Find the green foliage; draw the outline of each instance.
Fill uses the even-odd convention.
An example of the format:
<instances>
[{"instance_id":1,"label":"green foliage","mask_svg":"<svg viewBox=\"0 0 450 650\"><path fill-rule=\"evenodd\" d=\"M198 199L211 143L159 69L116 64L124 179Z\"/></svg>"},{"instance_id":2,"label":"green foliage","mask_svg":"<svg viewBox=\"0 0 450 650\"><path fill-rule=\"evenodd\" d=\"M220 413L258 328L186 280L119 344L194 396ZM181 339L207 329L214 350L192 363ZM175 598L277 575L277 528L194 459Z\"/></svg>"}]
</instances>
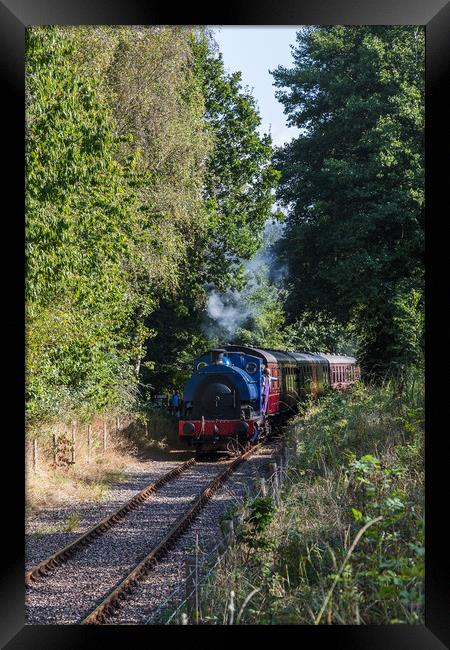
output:
<instances>
[{"instance_id":1,"label":"green foliage","mask_svg":"<svg viewBox=\"0 0 450 650\"><path fill-rule=\"evenodd\" d=\"M424 569L423 506L421 502L417 503L414 497L405 487L405 480L408 469L395 455L389 466L384 466L377 458L367 454L358 460L354 454L350 454L348 466L348 482L355 491L353 502L357 504L359 509L351 508L356 521L366 522L378 516L382 516L381 522L367 531L365 539L353 554L352 563L360 569L355 577L361 588L370 588L379 613L394 610L399 606L407 622L420 623L424 601L423 586Z\"/></svg>"},{"instance_id":2,"label":"green foliage","mask_svg":"<svg viewBox=\"0 0 450 650\"><path fill-rule=\"evenodd\" d=\"M311 406L299 424L301 431L300 449L306 466L317 469L337 462L345 463L349 449L356 454L365 454L380 440L388 439L397 442L405 437L414 438L423 427L423 402L424 398L422 380L417 383L412 375L409 381L410 390L404 393L400 400L395 399L399 386L393 381L387 382L381 387L366 387L361 383L357 384L348 393L332 392L321 398L319 402Z\"/></svg>"},{"instance_id":3,"label":"green foliage","mask_svg":"<svg viewBox=\"0 0 450 650\"><path fill-rule=\"evenodd\" d=\"M242 260L250 259L260 245L265 222L269 216L274 199L272 192L280 175L271 165L272 154L271 139L269 135L260 136L257 129L261 122L254 99L248 90L241 88L241 73L226 74L222 56L213 52L205 37L197 41L194 46L198 73L202 81L205 100L205 120L214 141L214 149L209 159L205 177L204 195L210 214L210 225L208 246L205 252L208 279L222 291L237 282Z\"/></svg>"},{"instance_id":4,"label":"green foliage","mask_svg":"<svg viewBox=\"0 0 450 650\"><path fill-rule=\"evenodd\" d=\"M130 343L130 325L137 303L148 309L152 304L143 302L131 290L126 266L134 260L129 232L135 219L134 193L126 192L126 169L120 168L114 159L114 138L107 109L102 102L95 82L81 77L70 60L74 45L55 28L32 28L27 31L27 180L26 208L27 270L27 383L28 415L30 423L70 413L79 401L94 409L102 410L113 405L127 406L132 398L133 382L127 347Z\"/></svg>"},{"instance_id":5,"label":"green foliage","mask_svg":"<svg viewBox=\"0 0 450 650\"><path fill-rule=\"evenodd\" d=\"M26 237L27 243L26 317L27 321L27 419L32 426L51 420L89 417L98 411L131 409L148 396L148 388L180 390L189 371L190 361L208 342L199 331L206 300L205 283L227 286L241 281L240 259L252 256L273 201L271 193L278 174L271 169L271 141L256 132L260 121L252 96L242 89L237 75L228 76L203 30L179 27L82 27L35 27L27 29L27 149Z\"/></svg>"},{"instance_id":6,"label":"green foliage","mask_svg":"<svg viewBox=\"0 0 450 650\"><path fill-rule=\"evenodd\" d=\"M360 352L364 362L365 369L375 375L388 374L398 379L404 377L406 370L414 366L424 369L424 311L423 294L414 288L408 291L399 289L383 304L360 306L355 312L355 328L360 334Z\"/></svg>"},{"instance_id":7,"label":"green foliage","mask_svg":"<svg viewBox=\"0 0 450 650\"><path fill-rule=\"evenodd\" d=\"M143 380L158 389L180 390L190 373L192 357L230 335L225 331L206 332L203 324L207 299L205 286L214 286L221 290L244 285L246 279L241 263L252 256L258 248L274 199L272 192L278 177L271 164L272 149L269 136L260 137L257 130L260 120L253 96L241 87L239 74L228 75L225 71L222 58L213 52L207 37L201 33L191 37L192 59L195 72L196 92L200 92L204 108L203 125L210 142L210 148L203 162L203 175L197 170L197 178L202 180L202 205L192 211L192 219L196 223L207 215L206 227L194 237L198 229L190 226L182 231L193 241L188 247L176 292L160 300L158 308L147 321L148 327L157 332L155 339L148 344L145 363L152 367L143 370ZM272 336L282 318L281 306L277 304L272 290L272 300L258 324L258 340ZM250 298L255 303L263 296L261 291Z\"/></svg>"},{"instance_id":8,"label":"green foliage","mask_svg":"<svg viewBox=\"0 0 450 650\"><path fill-rule=\"evenodd\" d=\"M271 546L271 541L266 534L267 529L274 517L276 509L271 496L258 497L250 501L247 507L247 514L242 526L238 539L251 549L269 549Z\"/></svg>"},{"instance_id":9,"label":"green foliage","mask_svg":"<svg viewBox=\"0 0 450 650\"><path fill-rule=\"evenodd\" d=\"M276 164L282 175L277 197L288 210L285 236L280 247L281 259L287 263L290 293L287 304L291 319L295 320L305 311L325 311L342 322L353 321L356 333L364 340L362 355L366 370L382 374L406 365L421 355L419 326L423 283L424 164L424 29L413 26L333 26L303 29L298 32L293 69L280 67L273 73L278 97L283 104L289 123L301 128L301 135L277 151Z\"/></svg>"},{"instance_id":10,"label":"green foliage","mask_svg":"<svg viewBox=\"0 0 450 650\"><path fill-rule=\"evenodd\" d=\"M262 263L257 269L248 274L247 284L239 294L238 302L241 310L245 307L249 312L249 316L237 330L233 339L240 344L258 345L263 347L276 348L285 348L285 338L284 331L285 317L282 293L269 279L269 268Z\"/></svg>"},{"instance_id":11,"label":"green foliage","mask_svg":"<svg viewBox=\"0 0 450 650\"><path fill-rule=\"evenodd\" d=\"M340 323L334 318L325 312L317 312L305 311L293 322L286 326L285 331L286 349L291 350L304 350L356 355L358 351L357 338L351 326Z\"/></svg>"},{"instance_id":12,"label":"green foliage","mask_svg":"<svg viewBox=\"0 0 450 650\"><path fill-rule=\"evenodd\" d=\"M402 397L392 400L393 383L365 388L361 385L352 393L331 395L310 407L305 418L299 418L289 431L290 458L288 479L283 486L282 503L261 534L264 545L258 547L258 535L250 536L234 548L200 597L203 621L222 623L223 604L233 589L237 609L242 607L251 593L251 604L240 617L243 624L424 624L424 544L423 383L411 378Z\"/></svg>"}]
</instances>

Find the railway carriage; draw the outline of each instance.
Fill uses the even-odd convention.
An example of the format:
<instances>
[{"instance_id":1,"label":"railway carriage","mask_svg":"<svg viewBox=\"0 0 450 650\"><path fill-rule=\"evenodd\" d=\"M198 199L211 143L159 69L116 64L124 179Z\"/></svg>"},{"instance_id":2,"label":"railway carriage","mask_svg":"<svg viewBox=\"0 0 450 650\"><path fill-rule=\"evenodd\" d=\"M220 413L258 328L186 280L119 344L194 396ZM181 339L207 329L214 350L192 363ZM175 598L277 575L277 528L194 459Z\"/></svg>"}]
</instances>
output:
<instances>
[{"instance_id":1,"label":"railway carriage","mask_svg":"<svg viewBox=\"0 0 450 650\"><path fill-rule=\"evenodd\" d=\"M194 360L192 375L184 388L184 411L179 423L179 437L183 442L199 451L206 451L211 449L237 451L257 442L261 437L269 435L271 428L294 412L297 404L308 395L316 396L328 389L345 390L361 377L354 357L348 357L307 352L291 352L236 345L228 345L223 348L211 350Z\"/></svg>"}]
</instances>

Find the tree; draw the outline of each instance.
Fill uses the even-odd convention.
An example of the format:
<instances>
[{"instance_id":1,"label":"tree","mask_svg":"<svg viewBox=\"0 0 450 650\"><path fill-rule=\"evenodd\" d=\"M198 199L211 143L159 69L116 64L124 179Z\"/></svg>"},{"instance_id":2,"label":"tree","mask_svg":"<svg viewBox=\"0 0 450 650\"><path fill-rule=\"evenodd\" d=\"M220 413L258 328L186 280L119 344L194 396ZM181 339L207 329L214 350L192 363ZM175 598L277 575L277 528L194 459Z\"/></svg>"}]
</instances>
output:
<instances>
[{"instance_id":1,"label":"tree","mask_svg":"<svg viewBox=\"0 0 450 650\"><path fill-rule=\"evenodd\" d=\"M66 414L80 402L84 408L103 409L112 405L129 404L132 399L133 379L129 366L130 342L129 321L139 300L132 290L128 269L134 258L130 235L136 214L135 196L127 190L126 172L114 159L114 135L110 127L108 108L102 103L95 81L85 79L70 60L75 45L55 27L27 29L27 71L26 226L27 265L26 286L27 377L28 415L30 422Z\"/></svg>"},{"instance_id":2,"label":"tree","mask_svg":"<svg viewBox=\"0 0 450 650\"><path fill-rule=\"evenodd\" d=\"M281 258L287 262L290 293L287 305L292 321L305 310L326 311L343 322L353 319L358 334L365 339L363 361L367 370L389 371L390 366L406 363L400 342L403 334L395 324L395 302L423 289L424 163L424 32L421 27L375 26L350 27L334 26L304 29L298 32L292 70L280 67L273 72L278 98L284 105L288 121L301 129L300 136L276 152L276 164L282 175L277 195L288 211L286 233L280 248ZM418 346L414 354L421 355Z\"/></svg>"},{"instance_id":3,"label":"tree","mask_svg":"<svg viewBox=\"0 0 450 650\"><path fill-rule=\"evenodd\" d=\"M177 388L188 371L188 360L208 339L199 331L207 298L206 285L237 286L242 280L242 261L254 252L273 200L271 193L277 173L272 169L270 139L258 135L259 118L252 96L240 86L238 75L226 76L221 59L212 54L212 43L203 30L179 27L37 27L27 30L27 181L26 204L27 275L26 291L27 345L27 414L30 423L114 409L129 409L138 402L141 384Z\"/></svg>"},{"instance_id":4,"label":"tree","mask_svg":"<svg viewBox=\"0 0 450 650\"><path fill-rule=\"evenodd\" d=\"M258 135L260 119L254 98L240 83L241 73L229 74L225 72L222 57L215 53L213 42L203 31L190 35L195 77L203 99L203 124L212 145L204 162L203 172L196 177L202 184L202 210L206 210L207 217L206 228L190 241L177 292L160 300L159 307L148 320L148 326L159 333L147 350L145 377L147 381L158 388L180 386L190 373L190 361L202 349L215 342L217 333L207 333L203 325L208 297L206 287L224 291L244 286L245 278L243 263L252 257L262 240L265 224L270 215L274 200L273 192L278 176L271 163L272 149L270 137ZM193 211L193 218L197 219L205 212Z\"/></svg>"},{"instance_id":5,"label":"tree","mask_svg":"<svg viewBox=\"0 0 450 650\"><path fill-rule=\"evenodd\" d=\"M213 138L214 147L207 164L203 191L205 202L209 210L210 225L205 256L207 278L220 290L239 285L242 280L242 262L251 258L261 244L265 223L270 216L274 200L273 192L280 174L272 166L272 148L270 135L259 136L258 129L261 122L255 100L248 90L242 87L240 71L230 74L225 73L222 56L215 53L207 37L196 39L194 46L198 75L202 82L205 104L205 121Z\"/></svg>"}]
</instances>

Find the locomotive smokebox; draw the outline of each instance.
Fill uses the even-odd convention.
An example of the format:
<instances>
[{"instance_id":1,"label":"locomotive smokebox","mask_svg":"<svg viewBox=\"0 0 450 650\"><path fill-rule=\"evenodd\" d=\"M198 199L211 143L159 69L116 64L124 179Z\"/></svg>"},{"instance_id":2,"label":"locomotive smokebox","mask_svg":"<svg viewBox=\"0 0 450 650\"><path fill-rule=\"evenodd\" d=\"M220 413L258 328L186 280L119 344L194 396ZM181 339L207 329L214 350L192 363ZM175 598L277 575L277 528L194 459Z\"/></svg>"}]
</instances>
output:
<instances>
[{"instance_id":1,"label":"locomotive smokebox","mask_svg":"<svg viewBox=\"0 0 450 650\"><path fill-rule=\"evenodd\" d=\"M211 363L214 364L223 364L225 363L224 359L224 355L227 351L223 349L214 349L212 350L211 351Z\"/></svg>"}]
</instances>

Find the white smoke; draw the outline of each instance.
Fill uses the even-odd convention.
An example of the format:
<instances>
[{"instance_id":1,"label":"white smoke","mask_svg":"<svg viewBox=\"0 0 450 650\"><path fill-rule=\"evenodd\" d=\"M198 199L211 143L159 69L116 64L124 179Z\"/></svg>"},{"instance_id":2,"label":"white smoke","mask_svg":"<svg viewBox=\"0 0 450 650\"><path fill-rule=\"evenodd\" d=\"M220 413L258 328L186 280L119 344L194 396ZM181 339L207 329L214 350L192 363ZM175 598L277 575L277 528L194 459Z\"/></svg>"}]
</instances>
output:
<instances>
[{"instance_id":1,"label":"white smoke","mask_svg":"<svg viewBox=\"0 0 450 650\"><path fill-rule=\"evenodd\" d=\"M264 272L271 284L279 287L287 274L287 266L280 263L274 252L274 246L278 240L282 237L284 229L284 223L268 219L265 224L263 236L263 244L255 254L252 259L244 263L244 270L249 283L254 283L259 273Z\"/></svg>"},{"instance_id":2,"label":"white smoke","mask_svg":"<svg viewBox=\"0 0 450 650\"><path fill-rule=\"evenodd\" d=\"M243 324L251 317L259 314L258 304L248 302L248 296L251 291L257 289L262 277L278 288L286 275L286 267L281 266L277 261L273 252L273 244L282 236L284 225L270 219L266 221L263 238L263 244L251 260L244 262L244 271L247 283L242 291L237 290L220 293L212 287L208 288L208 302L206 308L207 317L203 325L204 331L209 335L221 337L225 332L231 338Z\"/></svg>"},{"instance_id":3,"label":"white smoke","mask_svg":"<svg viewBox=\"0 0 450 650\"><path fill-rule=\"evenodd\" d=\"M248 319L252 312L252 310L242 305L240 294L238 291L228 292L221 296L217 291L213 290L208 297L207 312L208 316L216 322L218 326L230 334L234 334L239 327Z\"/></svg>"}]
</instances>

